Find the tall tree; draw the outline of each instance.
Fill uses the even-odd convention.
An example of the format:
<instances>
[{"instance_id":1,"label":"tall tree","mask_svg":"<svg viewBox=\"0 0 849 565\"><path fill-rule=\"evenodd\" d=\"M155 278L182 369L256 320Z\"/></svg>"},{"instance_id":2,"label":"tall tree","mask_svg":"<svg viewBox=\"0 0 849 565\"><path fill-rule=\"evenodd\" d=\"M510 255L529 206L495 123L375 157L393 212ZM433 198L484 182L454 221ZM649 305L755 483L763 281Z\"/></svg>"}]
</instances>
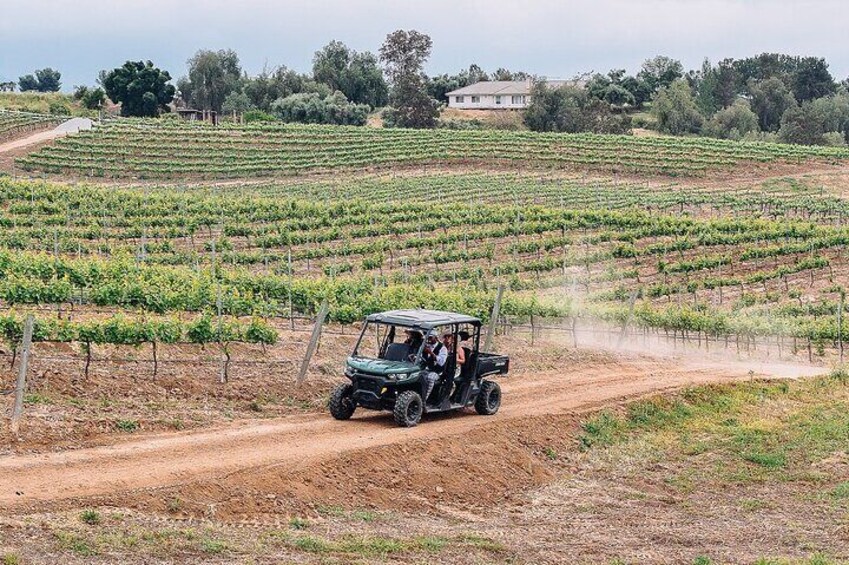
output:
<instances>
[{"instance_id":1,"label":"tall tree","mask_svg":"<svg viewBox=\"0 0 849 565\"><path fill-rule=\"evenodd\" d=\"M179 80L178 87L182 97L187 103L200 109L207 110L221 111L224 101L231 92L239 89L241 85L242 73L239 58L236 52L228 49L215 51L211 50L200 50L187 62L188 68L188 76Z\"/></svg>"},{"instance_id":2,"label":"tall tree","mask_svg":"<svg viewBox=\"0 0 849 565\"><path fill-rule=\"evenodd\" d=\"M154 67L151 61L127 61L123 66L102 74L101 83L108 97L113 101L121 104L121 116L156 117L163 111L167 112L169 103L173 100L176 90L174 86L169 83L171 77L169 73Z\"/></svg>"},{"instance_id":3,"label":"tall tree","mask_svg":"<svg viewBox=\"0 0 849 565\"><path fill-rule=\"evenodd\" d=\"M384 64L384 68L392 86L390 101L392 108L389 112L393 124L402 127L427 128L435 126L438 113L438 103L427 92L427 78L423 73L423 66L431 54L432 41L429 36L414 30L398 30L388 35L380 50L380 59Z\"/></svg>"},{"instance_id":4,"label":"tall tree","mask_svg":"<svg viewBox=\"0 0 849 565\"><path fill-rule=\"evenodd\" d=\"M824 58L809 57L799 58L797 66L791 77L791 86L796 99L801 102L823 97L835 92L836 85L832 76L828 70L828 65Z\"/></svg>"},{"instance_id":5,"label":"tall tree","mask_svg":"<svg viewBox=\"0 0 849 565\"><path fill-rule=\"evenodd\" d=\"M58 92L61 87L61 73L58 71L51 68L43 68L45 69L36 70L35 75L38 82L38 90L41 92Z\"/></svg>"},{"instance_id":6,"label":"tall tree","mask_svg":"<svg viewBox=\"0 0 849 565\"><path fill-rule=\"evenodd\" d=\"M21 91L55 92L61 89L61 73L51 68L43 68L35 71L35 75L30 74L19 77L18 85Z\"/></svg>"},{"instance_id":7,"label":"tall tree","mask_svg":"<svg viewBox=\"0 0 849 565\"><path fill-rule=\"evenodd\" d=\"M773 132L778 131L782 117L787 110L798 105L793 95L781 79L775 76L759 82L752 80L748 88L751 94L752 109L758 116L759 127L762 131Z\"/></svg>"},{"instance_id":8,"label":"tall tree","mask_svg":"<svg viewBox=\"0 0 849 565\"><path fill-rule=\"evenodd\" d=\"M659 55L651 59L644 61L637 77L645 81L653 93L661 88L668 86L674 81L684 76L682 63L669 57Z\"/></svg>"},{"instance_id":9,"label":"tall tree","mask_svg":"<svg viewBox=\"0 0 849 565\"><path fill-rule=\"evenodd\" d=\"M677 135L699 132L704 120L693 98L689 84L684 80L677 80L670 85L659 90L652 104L651 111L657 122L658 130L662 132Z\"/></svg>"},{"instance_id":10,"label":"tall tree","mask_svg":"<svg viewBox=\"0 0 849 565\"><path fill-rule=\"evenodd\" d=\"M19 77L18 82L19 88L21 92L38 91L39 85L38 81L33 74L30 74Z\"/></svg>"},{"instance_id":11,"label":"tall tree","mask_svg":"<svg viewBox=\"0 0 849 565\"><path fill-rule=\"evenodd\" d=\"M348 48L345 44L338 41L333 41L314 54L313 62L313 78L318 82L326 84L334 91L341 91L351 102L368 104L373 107L384 106L388 100L388 89L377 59L373 54L368 52L360 53Z\"/></svg>"},{"instance_id":12,"label":"tall tree","mask_svg":"<svg viewBox=\"0 0 849 565\"><path fill-rule=\"evenodd\" d=\"M530 130L544 132L565 132L572 133L588 131L598 133L626 133L630 128L630 119L627 115L615 114L611 111L610 105L591 96L586 89L566 85L556 88L551 88L542 81L538 81L533 86L531 92L531 102L525 111L524 121Z\"/></svg>"}]
</instances>

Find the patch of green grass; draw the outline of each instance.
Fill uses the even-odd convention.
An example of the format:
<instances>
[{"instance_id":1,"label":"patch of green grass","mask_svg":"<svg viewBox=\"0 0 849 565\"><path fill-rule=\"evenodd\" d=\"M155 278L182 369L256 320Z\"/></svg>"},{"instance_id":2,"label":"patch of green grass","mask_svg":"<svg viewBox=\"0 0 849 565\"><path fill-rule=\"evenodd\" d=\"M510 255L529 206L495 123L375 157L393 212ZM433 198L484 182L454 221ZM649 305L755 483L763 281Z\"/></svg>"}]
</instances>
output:
<instances>
[{"instance_id":1,"label":"patch of green grass","mask_svg":"<svg viewBox=\"0 0 849 565\"><path fill-rule=\"evenodd\" d=\"M377 521L379 517L377 513L367 510L355 510L350 513L350 517L354 520L365 522L369 523Z\"/></svg>"},{"instance_id":2,"label":"patch of green grass","mask_svg":"<svg viewBox=\"0 0 849 565\"><path fill-rule=\"evenodd\" d=\"M293 544L298 549L311 553L328 553L334 551L334 545L330 542L318 537L306 535L294 539Z\"/></svg>"},{"instance_id":3,"label":"patch of green grass","mask_svg":"<svg viewBox=\"0 0 849 565\"><path fill-rule=\"evenodd\" d=\"M21 560L18 554L14 553L5 553L2 558L2 565L21 565Z\"/></svg>"},{"instance_id":4,"label":"patch of green grass","mask_svg":"<svg viewBox=\"0 0 849 565\"><path fill-rule=\"evenodd\" d=\"M682 484L678 476L672 478L681 489L692 491L707 479L739 483L778 481L827 481L831 479L827 466L812 472L812 465L845 448L846 432L849 427L849 390L836 379L829 376L814 379L770 382L752 381L743 383L694 387L670 398L659 397L636 402L617 412L606 409L583 422L579 439L582 450L612 450L626 458L636 452L643 454L648 449L661 455L663 459L682 459L699 456L699 469Z\"/></svg>"},{"instance_id":5,"label":"patch of green grass","mask_svg":"<svg viewBox=\"0 0 849 565\"><path fill-rule=\"evenodd\" d=\"M758 499L744 499L740 501L740 507L744 510L752 512L766 508L768 504L762 500Z\"/></svg>"},{"instance_id":6,"label":"patch of green grass","mask_svg":"<svg viewBox=\"0 0 849 565\"><path fill-rule=\"evenodd\" d=\"M173 497L166 501L166 508L170 513L174 513L179 512L182 508L182 500L178 497Z\"/></svg>"},{"instance_id":7,"label":"patch of green grass","mask_svg":"<svg viewBox=\"0 0 849 565\"><path fill-rule=\"evenodd\" d=\"M25 405L37 405L41 404L48 405L53 404L53 401L48 397L38 393L25 394L23 401Z\"/></svg>"},{"instance_id":8,"label":"patch of green grass","mask_svg":"<svg viewBox=\"0 0 849 565\"><path fill-rule=\"evenodd\" d=\"M582 449L586 450L595 447L602 447L611 445L620 440L623 432L624 425L622 421L609 411L603 411L589 420L585 421L581 425L583 432L579 437Z\"/></svg>"},{"instance_id":9,"label":"patch of green grass","mask_svg":"<svg viewBox=\"0 0 849 565\"><path fill-rule=\"evenodd\" d=\"M230 549L229 545L225 542L220 540L212 539L205 539L201 541L200 546L203 552L210 554L220 554L229 551Z\"/></svg>"},{"instance_id":10,"label":"patch of green grass","mask_svg":"<svg viewBox=\"0 0 849 565\"><path fill-rule=\"evenodd\" d=\"M837 499L849 499L849 481L838 484L831 492L832 496Z\"/></svg>"},{"instance_id":11,"label":"patch of green grass","mask_svg":"<svg viewBox=\"0 0 849 565\"><path fill-rule=\"evenodd\" d=\"M839 382L840 384L845 385L849 383L849 372L845 365L841 365L832 370L830 374L831 378Z\"/></svg>"},{"instance_id":12,"label":"patch of green grass","mask_svg":"<svg viewBox=\"0 0 849 565\"><path fill-rule=\"evenodd\" d=\"M759 452L748 452L743 454L743 458L747 461L760 465L769 469L777 469L785 467L787 464L787 459L785 454L777 452Z\"/></svg>"},{"instance_id":13,"label":"patch of green grass","mask_svg":"<svg viewBox=\"0 0 849 565\"><path fill-rule=\"evenodd\" d=\"M58 541L61 548L72 552L80 556L86 557L96 555L96 550L90 546L87 540L76 534L59 530L54 532L54 535Z\"/></svg>"},{"instance_id":14,"label":"patch of green grass","mask_svg":"<svg viewBox=\"0 0 849 565\"><path fill-rule=\"evenodd\" d=\"M454 539L459 542L482 550L498 553L502 553L506 551L505 546L499 542L486 537L475 534L463 534Z\"/></svg>"},{"instance_id":15,"label":"patch of green grass","mask_svg":"<svg viewBox=\"0 0 849 565\"><path fill-rule=\"evenodd\" d=\"M303 530L308 528L309 524L307 520L303 518L297 517L292 517L289 521L289 525L292 529L299 530Z\"/></svg>"},{"instance_id":16,"label":"patch of green grass","mask_svg":"<svg viewBox=\"0 0 849 565\"><path fill-rule=\"evenodd\" d=\"M92 509L86 509L81 512L79 516L80 520L84 523L90 525L95 525L99 524L102 520L101 515L96 511Z\"/></svg>"},{"instance_id":17,"label":"patch of green grass","mask_svg":"<svg viewBox=\"0 0 849 565\"><path fill-rule=\"evenodd\" d=\"M115 422L115 427L120 431L128 433L133 433L139 429L139 422L136 420L130 420L120 419Z\"/></svg>"},{"instance_id":18,"label":"patch of green grass","mask_svg":"<svg viewBox=\"0 0 849 565\"><path fill-rule=\"evenodd\" d=\"M693 560L693 565L710 565L713 563L711 559L709 557L705 556L698 556Z\"/></svg>"},{"instance_id":19,"label":"patch of green grass","mask_svg":"<svg viewBox=\"0 0 849 565\"><path fill-rule=\"evenodd\" d=\"M544 454L548 459L553 461L557 459L558 457L557 451L553 448L549 446L548 446L544 448L543 452Z\"/></svg>"},{"instance_id":20,"label":"patch of green grass","mask_svg":"<svg viewBox=\"0 0 849 565\"><path fill-rule=\"evenodd\" d=\"M309 553L320 554L342 554L367 558L382 557L395 554L420 552L439 553L450 543L449 539L436 536L421 536L410 539L404 539L370 535L346 535L334 540L327 539L312 535L302 535L294 538L282 537L281 539L289 543L296 548Z\"/></svg>"}]
</instances>

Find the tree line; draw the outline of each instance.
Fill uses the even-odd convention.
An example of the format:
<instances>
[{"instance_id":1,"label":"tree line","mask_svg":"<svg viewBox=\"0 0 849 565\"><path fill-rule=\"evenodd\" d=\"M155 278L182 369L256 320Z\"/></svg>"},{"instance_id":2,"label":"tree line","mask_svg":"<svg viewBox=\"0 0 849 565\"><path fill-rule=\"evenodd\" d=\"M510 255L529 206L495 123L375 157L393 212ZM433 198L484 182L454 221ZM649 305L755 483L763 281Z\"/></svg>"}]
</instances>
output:
<instances>
[{"instance_id":1,"label":"tree line","mask_svg":"<svg viewBox=\"0 0 849 565\"><path fill-rule=\"evenodd\" d=\"M725 59L714 65L706 59L699 69L686 71L680 61L662 55L648 59L634 75L620 69L578 77L572 84L554 88L527 72L501 68L489 73L475 63L455 74L427 75L423 70L433 48L430 36L414 30L398 30L388 35L378 53L358 52L334 40L314 54L311 72L301 73L285 66L267 67L252 77L243 68L234 50L200 50L187 61L187 73L172 84L172 76L149 61L128 61L122 66L99 74L97 87L76 86L73 96L89 109L101 108L108 99L120 105L124 116L157 116L175 106L243 115L247 121L272 121L364 125L372 111L380 109L385 126L429 128L449 124L439 121L440 106L447 103L447 92L486 80L532 80L531 101L522 118L524 125L534 131L629 133L634 126L650 127L667 134L826 145L849 143L849 79L837 83L823 58L766 53L742 59ZM60 90L61 73L49 68L19 78L19 89L46 92ZM4 82L0 89L13 91L15 83Z\"/></svg>"}]
</instances>

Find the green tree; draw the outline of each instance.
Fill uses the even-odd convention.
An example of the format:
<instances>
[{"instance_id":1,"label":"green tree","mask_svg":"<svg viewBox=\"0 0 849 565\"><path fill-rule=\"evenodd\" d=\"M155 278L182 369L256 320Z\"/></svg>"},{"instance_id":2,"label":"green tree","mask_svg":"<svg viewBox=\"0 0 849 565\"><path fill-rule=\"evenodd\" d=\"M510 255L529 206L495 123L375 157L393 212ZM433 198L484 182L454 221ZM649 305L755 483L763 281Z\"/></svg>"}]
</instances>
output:
<instances>
[{"instance_id":1,"label":"green tree","mask_svg":"<svg viewBox=\"0 0 849 565\"><path fill-rule=\"evenodd\" d=\"M779 137L783 142L805 145L825 145L826 119L821 108L811 102L806 102L799 106L790 107L782 116Z\"/></svg>"},{"instance_id":2,"label":"green tree","mask_svg":"<svg viewBox=\"0 0 849 565\"><path fill-rule=\"evenodd\" d=\"M642 79L648 86L651 92L655 92L659 89L668 86L678 79L683 78L683 67L680 61L675 60L665 56L659 55L651 59L646 60L642 65L641 69L637 75L637 79Z\"/></svg>"},{"instance_id":3,"label":"green tree","mask_svg":"<svg viewBox=\"0 0 849 565\"><path fill-rule=\"evenodd\" d=\"M91 88L84 86L77 86L74 91L73 98L81 103L86 108L90 110L96 110L101 108L106 102L106 95L104 90L99 87Z\"/></svg>"},{"instance_id":4,"label":"green tree","mask_svg":"<svg viewBox=\"0 0 849 565\"><path fill-rule=\"evenodd\" d=\"M348 101L340 91L332 95L324 97L316 93L297 93L277 101L272 105L272 109L277 117L285 122L346 125L365 125L370 111L370 106L366 104L356 104Z\"/></svg>"},{"instance_id":5,"label":"green tree","mask_svg":"<svg viewBox=\"0 0 849 565\"><path fill-rule=\"evenodd\" d=\"M690 133L698 133L704 120L693 98L691 89L687 81L679 79L667 87L662 87L656 95L650 111L655 118L659 131L675 135L680 135Z\"/></svg>"},{"instance_id":6,"label":"green tree","mask_svg":"<svg viewBox=\"0 0 849 565\"><path fill-rule=\"evenodd\" d=\"M229 94L222 105L222 110L225 114L242 113L255 109L255 107L248 96L244 92L238 91L234 91Z\"/></svg>"},{"instance_id":7,"label":"green tree","mask_svg":"<svg viewBox=\"0 0 849 565\"><path fill-rule=\"evenodd\" d=\"M174 99L175 87L168 82L172 79L170 74L155 67L151 61L127 61L123 66L102 74L101 82L106 94L113 102L121 104L121 116L154 117L169 110L167 105Z\"/></svg>"},{"instance_id":8,"label":"green tree","mask_svg":"<svg viewBox=\"0 0 849 565\"><path fill-rule=\"evenodd\" d=\"M38 82L38 92L58 92L61 87L61 73L58 71L51 68L46 68L35 71L35 76Z\"/></svg>"},{"instance_id":9,"label":"green tree","mask_svg":"<svg viewBox=\"0 0 849 565\"><path fill-rule=\"evenodd\" d=\"M635 106L635 98L629 91L619 84L610 84L605 90L603 99L612 106L618 107L631 106Z\"/></svg>"},{"instance_id":10,"label":"green tree","mask_svg":"<svg viewBox=\"0 0 849 565\"><path fill-rule=\"evenodd\" d=\"M266 68L256 76L244 80L243 92L247 95L253 105L264 112L269 112L273 103L278 100L299 92L317 92L324 96L330 95L332 92L328 86L314 81L307 75L301 74L284 66L280 66L270 70Z\"/></svg>"},{"instance_id":11,"label":"green tree","mask_svg":"<svg viewBox=\"0 0 849 565\"><path fill-rule=\"evenodd\" d=\"M788 109L797 105L795 98L782 80L776 77L772 77L758 82L752 81L748 88L751 94L751 102L753 111L757 114L760 130L772 132L778 131L781 124L781 118Z\"/></svg>"},{"instance_id":12,"label":"green tree","mask_svg":"<svg viewBox=\"0 0 849 565\"><path fill-rule=\"evenodd\" d=\"M836 85L832 76L828 70L828 65L824 58L809 57L799 58L797 66L791 77L791 83L794 96L800 102L821 98L835 92Z\"/></svg>"},{"instance_id":13,"label":"green tree","mask_svg":"<svg viewBox=\"0 0 849 565\"><path fill-rule=\"evenodd\" d=\"M392 107L385 114L390 125L401 127L431 128L436 126L438 114L438 102L430 96L427 90L427 79L423 74L423 66L431 54L432 41L429 36L414 30L398 30L388 35L380 50L380 59L384 64L384 68L391 84L390 103Z\"/></svg>"},{"instance_id":14,"label":"green tree","mask_svg":"<svg viewBox=\"0 0 849 565\"><path fill-rule=\"evenodd\" d=\"M315 81L328 85L332 91L340 91L350 100L355 103L367 104L373 107L379 107L385 105L388 101L388 89L376 57L371 53L359 53L350 49L344 44L338 41L332 41L321 50L315 53L313 60L313 77Z\"/></svg>"},{"instance_id":15,"label":"green tree","mask_svg":"<svg viewBox=\"0 0 849 565\"><path fill-rule=\"evenodd\" d=\"M34 91L38 91L39 85L37 80L34 75L30 74L19 77L18 82L19 90L22 92Z\"/></svg>"},{"instance_id":16,"label":"green tree","mask_svg":"<svg viewBox=\"0 0 849 565\"><path fill-rule=\"evenodd\" d=\"M733 105L716 112L708 122L704 125L702 133L707 136L719 138L739 140L751 132L758 132L758 117L751 109L748 102L744 100L738 100Z\"/></svg>"},{"instance_id":17,"label":"green tree","mask_svg":"<svg viewBox=\"0 0 849 565\"><path fill-rule=\"evenodd\" d=\"M238 56L232 49L215 51L209 50L200 50L191 58L187 61L188 69L188 76L178 80L178 88L183 99L192 106L205 110L221 111L224 101L230 93L241 88L242 72Z\"/></svg>"},{"instance_id":18,"label":"green tree","mask_svg":"<svg viewBox=\"0 0 849 565\"><path fill-rule=\"evenodd\" d=\"M630 128L630 120L627 115L613 114L609 104L592 97L586 89L566 85L556 88L551 88L541 81L537 81L532 87L530 103L524 114L524 122L532 131L549 132L565 132L626 133Z\"/></svg>"}]
</instances>

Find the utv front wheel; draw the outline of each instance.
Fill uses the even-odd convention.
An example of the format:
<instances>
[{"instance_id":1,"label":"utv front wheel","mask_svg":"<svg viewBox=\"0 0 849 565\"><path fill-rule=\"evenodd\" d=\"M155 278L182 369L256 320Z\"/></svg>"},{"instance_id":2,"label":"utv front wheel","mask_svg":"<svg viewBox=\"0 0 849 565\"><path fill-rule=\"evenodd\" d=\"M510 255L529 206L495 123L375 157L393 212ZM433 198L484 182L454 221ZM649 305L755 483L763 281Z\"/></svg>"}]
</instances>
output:
<instances>
[{"instance_id":1,"label":"utv front wheel","mask_svg":"<svg viewBox=\"0 0 849 565\"><path fill-rule=\"evenodd\" d=\"M423 411L423 405L422 400L419 394L413 391L406 391L399 394L396 400L393 413L395 421L399 426L406 427L414 427L420 422Z\"/></svg>"},{"instance_id":2,"label":"utv front wheel","mask_svg":"<svg viewBox=\"0 0 849 565\"><path fill-rule=\"evenodd\" d=\"M356 409L356 405L352 397L353 388L351 384L341 384L331 394L329 402L329 409L332 416L338 420L346 420L350 419Z\"/></svg>"},{"instance_id":3,"label":"utv front wheel","mask_svg":"<svg viewBox=\"0 0 849 565\"><path fill-rule=\"evenodd\" d=\"M475 403L475 408L479 415L494 415L499 409L501 402L501 390L498 383L491 381L483 381Z\"/></svg>"}]
</instances>

